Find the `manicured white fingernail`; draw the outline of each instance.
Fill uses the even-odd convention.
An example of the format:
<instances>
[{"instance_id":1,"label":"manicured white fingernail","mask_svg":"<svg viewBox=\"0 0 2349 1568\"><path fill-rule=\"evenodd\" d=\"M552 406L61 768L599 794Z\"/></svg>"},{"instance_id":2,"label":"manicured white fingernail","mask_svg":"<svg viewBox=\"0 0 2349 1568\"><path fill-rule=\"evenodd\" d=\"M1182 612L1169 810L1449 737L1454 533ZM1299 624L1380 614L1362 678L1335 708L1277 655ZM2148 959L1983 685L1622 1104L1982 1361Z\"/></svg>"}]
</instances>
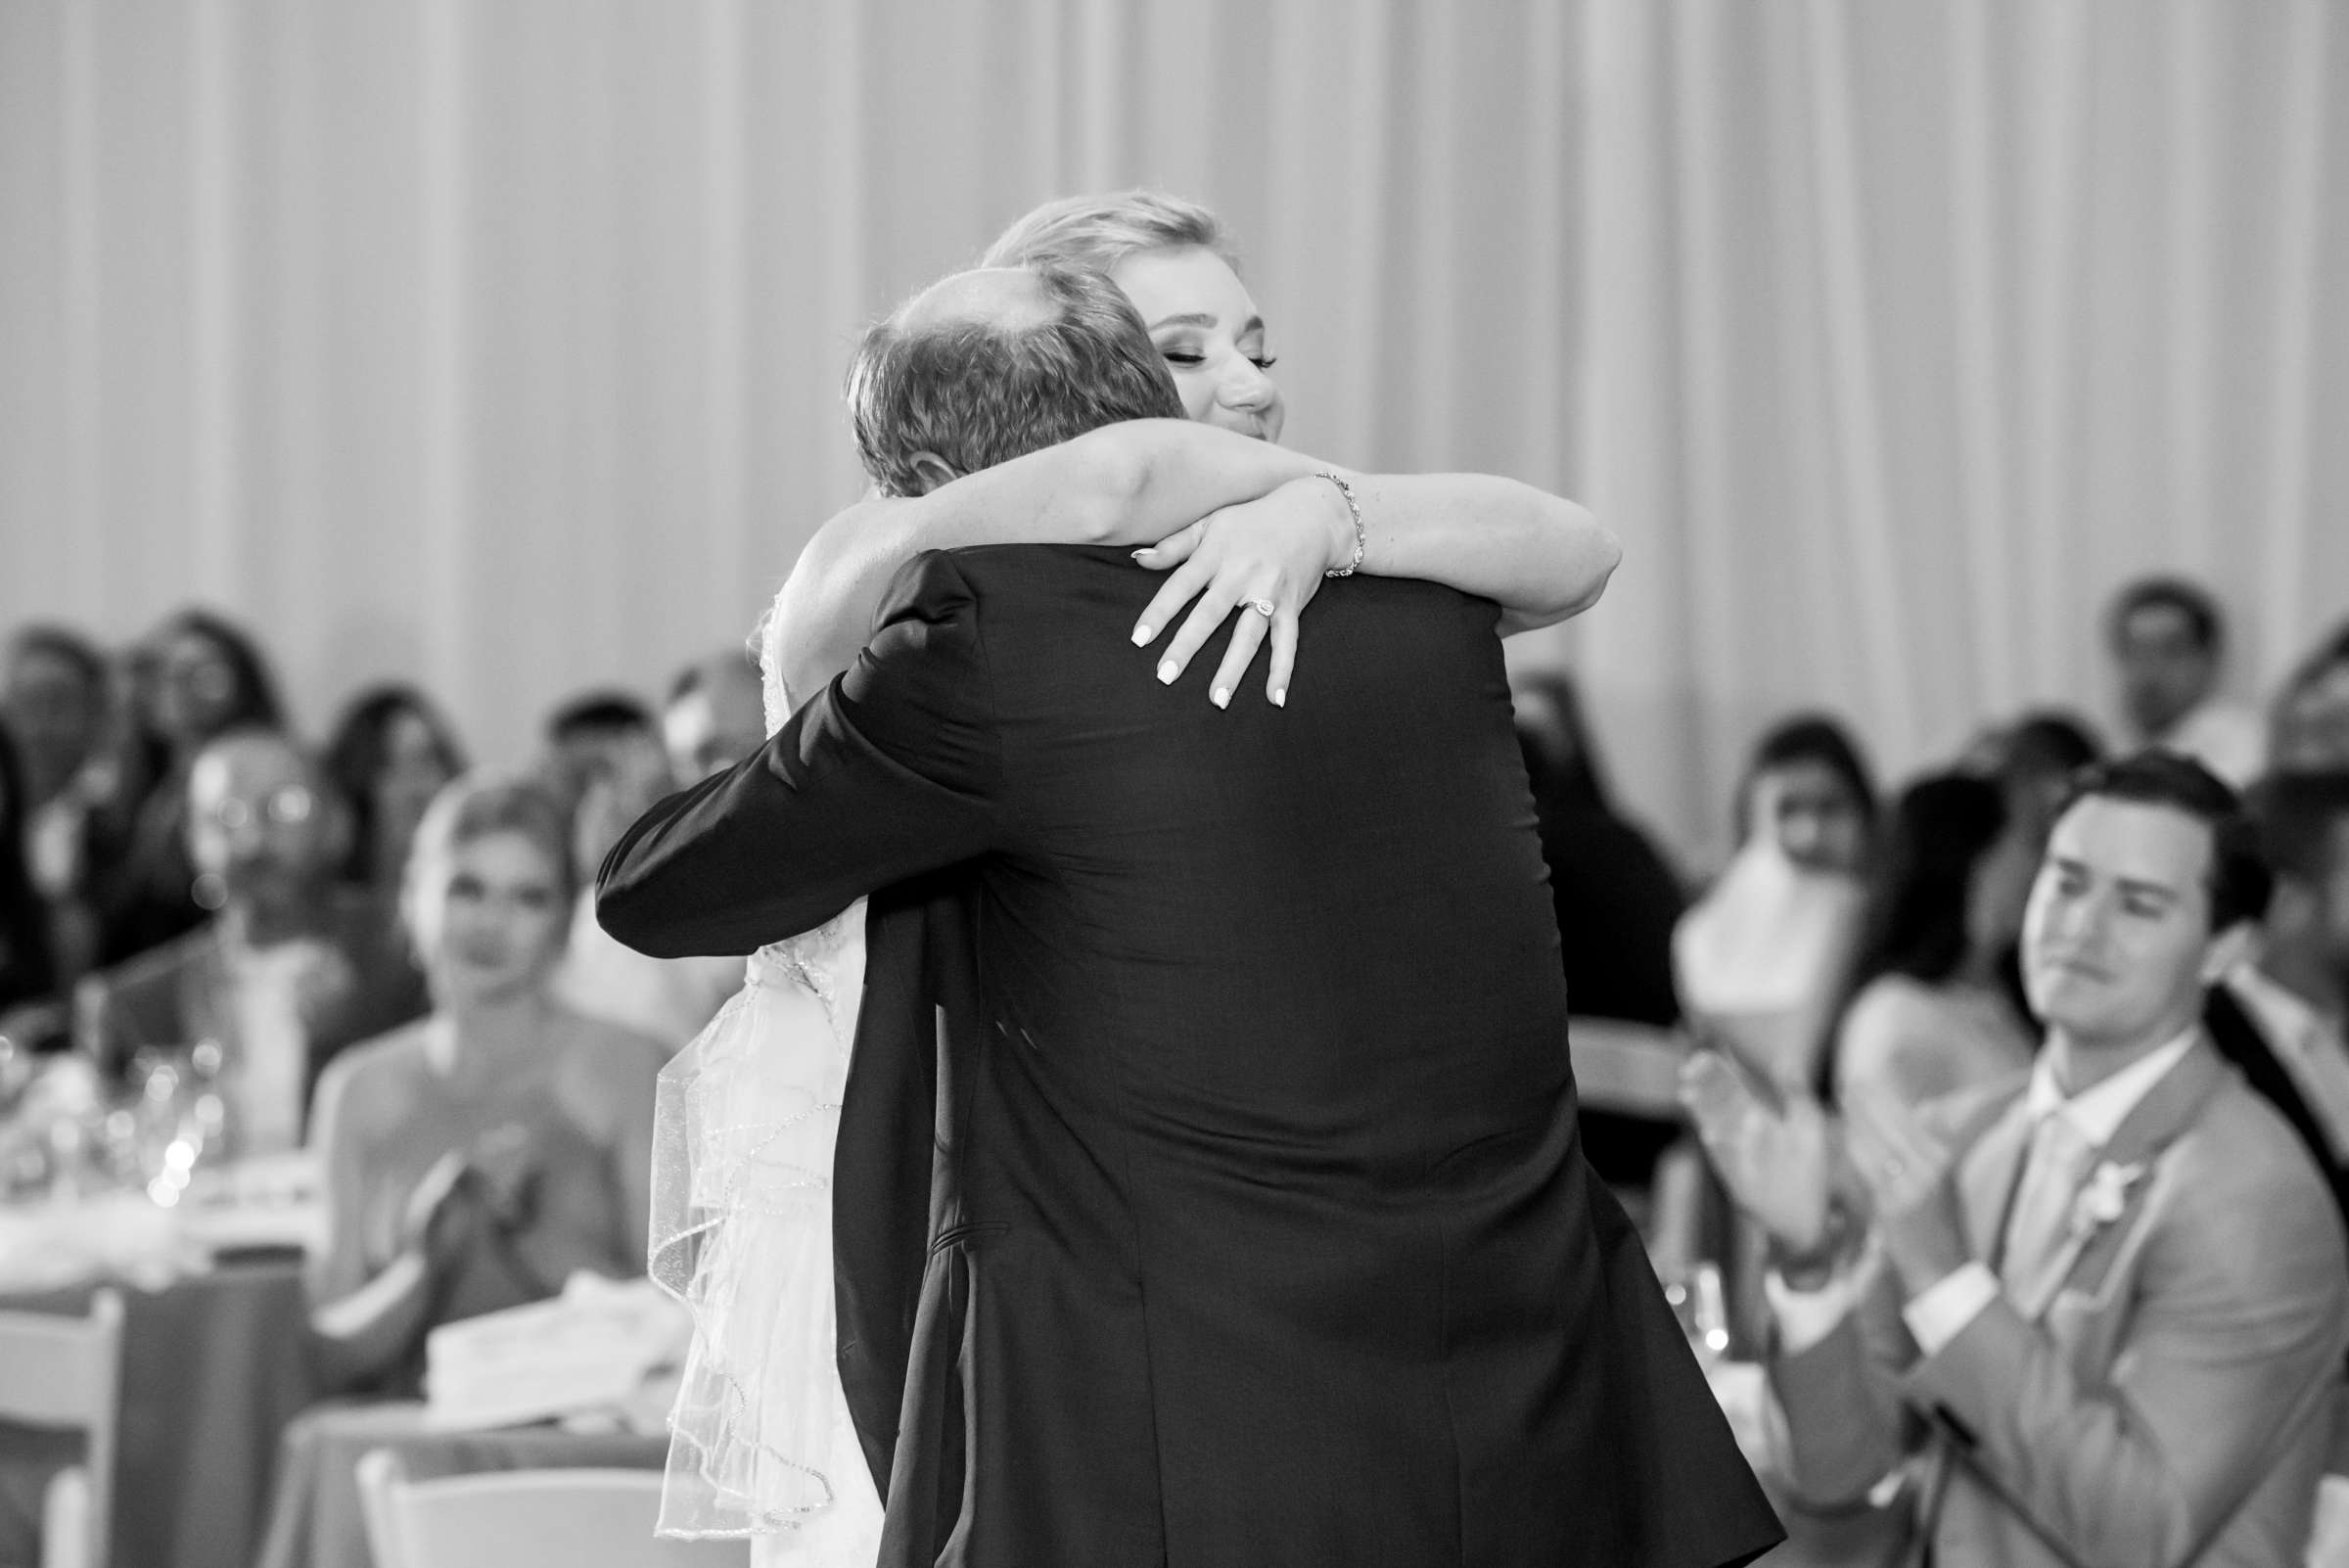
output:
<instances>
[{"instance_id":1,"label":"manicured white fingernail","mask_svg":"<svg viewBox=\"0 0 2349 1568\"><path fill-rule=\"evenodd\" d=\"M1162 683L1172 684L1177 677L1179 669L1174 661L1169 660L1158 666L1157 674Z\"/></svg>"},{"instance_id":2,"label":"manicured white fingernail","mask_svg":"<svg viewBox=\"0 0 2349 1568\"><path fill-rule=\"evenodd\" d=\"M1227 687L1216 687L1211 695L1211 701L1221 709L1227 706L1230 693Z\"/></svg>"},{"instance_id":3,"label":"manicured white fingernail","mask_svg":"<svg viewBox=\"0 0 2349 1568\"><path fill-rule=\"evenodd\" d=\"M1146 623L1136 624L1132 634L1132 641L1137 646L1146 646L1154 637L1154 628Z\"/></svg>"},{"instance_id":4,"label":"manicured white fingernail","mask_svg":"<svg viewBox=\"0 0 2349 1568\"><path fill-rule=\"evenodd\" d=\"M1274 688L1269 695L1269 700L1274 706L1285 707L1285 701L1286 693L1285 688Z\"/></svg>"},{"instance_id":5,"label":"manicured white fingernail","mask_svg":"<svg viewBox=\"0 0 2349 1568\"><path fill-rule=\"evenodd\" d=\"M1143 547L1129 552L1131 558L1138 562L1142 561L1144 557L1152 553L1152 547Z\"/></svg>"}]
</instances>

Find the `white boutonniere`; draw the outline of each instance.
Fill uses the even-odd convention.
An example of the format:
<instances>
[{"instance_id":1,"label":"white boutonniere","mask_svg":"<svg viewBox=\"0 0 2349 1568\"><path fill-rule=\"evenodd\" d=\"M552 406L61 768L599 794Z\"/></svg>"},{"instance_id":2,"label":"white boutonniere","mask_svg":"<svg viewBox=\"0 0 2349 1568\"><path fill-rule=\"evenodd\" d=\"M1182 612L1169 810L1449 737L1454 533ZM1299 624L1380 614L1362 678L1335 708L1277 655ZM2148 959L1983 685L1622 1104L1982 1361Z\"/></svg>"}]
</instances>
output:
<instances>
[{"instance_id":1,"label":"white boutonniere","mask_svg":"<svg viewBox=\"0 0 2349 1568\"><path fill-rule=\"evenodd\" d=\"M2075 1198L2069 1217L2069 1228L2074 1238L2085 1238L2119 1219L2125 1211L2130 1188L2145 1175L2146 1166L2143 1162L2123 1166L2105 1162L2097 1166Z\"/></svg>"}]
</instances>

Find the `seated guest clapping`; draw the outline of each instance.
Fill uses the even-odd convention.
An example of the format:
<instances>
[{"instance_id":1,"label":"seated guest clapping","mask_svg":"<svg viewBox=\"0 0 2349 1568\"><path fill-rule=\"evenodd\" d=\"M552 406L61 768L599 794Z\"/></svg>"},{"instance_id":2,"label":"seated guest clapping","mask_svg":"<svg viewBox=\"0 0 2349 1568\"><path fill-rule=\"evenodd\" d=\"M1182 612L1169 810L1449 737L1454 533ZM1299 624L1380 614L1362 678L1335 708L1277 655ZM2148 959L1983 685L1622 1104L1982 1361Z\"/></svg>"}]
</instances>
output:
<instances>
[{"instance_id":1,"label":"seated guest clapping","mask_svg":"<svg viewBox=\"0 0 2349 1568\"><path fill-rule=\"evenodd\" d=\"M200 929L84 982L76 994L76 1038L109 1079L120 1081L142 1051L187 1052L199 1074L216 1074L228 1113L229 1147L239 1154L267 1154L299 1146L312 1085L328 1060L345 1047L417 1017L425 1008L422 981L383 902L337 884L349 831L346 809L308 756L281 732L249 728L215 738L194 759L185 783L189 859L219 912Z\"/></svg>"},{"instance_id":2,"label":"seated guest clapping","mask_svg":"<svg viewBox=\"0 0 2349 1568\"><path fill-rule=\"evenodd\" d=\"M576 890L563 812L543 788L526 782L465 778L447 787L418 827L402 902L435 1000L426 1020L342 1056L323 1078L313 1141L322 1162L330 1230L307 1279L324 1370L338 1387L413 1388L426 1333L436 1324L549 1297L577 1269L619 1277L642 1272L645 1260L654 1093L664 1050L646 1038L568 1010L548 994Z\"/></svg>"},{"instance_id":3,"label":"seated guest clapping","mask_svg":"<svg viewBox=\"0 0 2349 1568\"><path fill-rule=\"evenodd\" d=\"M1815 1112L1774 1113L1720 1059L1690 1065L1687 1100L1735 1198L1771 1232L1777 1253L1771 1379L1782 1416L1784 1477L1807 1501L1845 1504L1908 1465L1908 1518L1935 1561L1952 1564L2297 1564L2308 1537L2349 1326L2349 1264L2326 1188L2290 1129L2220 1059L2197 1024L2204 987L2234 963L2268 886L2234 795L2196 762L2154 752L2087 770L2056 824L2028 904L2025 978L2048 1038L2030 1075L1913 1112L1881 1095L1851 1105L1843 1161ZM1844 1208L1831 1173L1847 1161L1858 1204Z\"/></svg>"},{"instance_id":4,"label":"seated guest clapping","mask_svg":"<svg viewBox=\"0 0 2349 1568\"><path fill-rule=\"evenodd\" d=\"M1802 1090L1813 1083L1864 894L1863 878L1871 859L1876 810L1872 782L1858 747L1840 723L1821 715L1801 715L1776 724L1758 744L1736 796L1737 853L1679 925L1673 939L1673 966L1682 1007L1690 1023L1785 1090Z\"/></svg>"}]
</instances>

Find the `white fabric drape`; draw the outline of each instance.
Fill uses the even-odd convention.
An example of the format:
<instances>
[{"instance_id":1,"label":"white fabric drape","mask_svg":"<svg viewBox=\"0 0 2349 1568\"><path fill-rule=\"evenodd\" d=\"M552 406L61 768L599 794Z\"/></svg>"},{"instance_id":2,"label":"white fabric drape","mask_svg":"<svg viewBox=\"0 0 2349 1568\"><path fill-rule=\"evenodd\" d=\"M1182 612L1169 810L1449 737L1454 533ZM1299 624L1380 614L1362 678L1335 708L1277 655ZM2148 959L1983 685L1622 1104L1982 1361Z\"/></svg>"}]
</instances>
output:
<instances>
[{"instance_id":1,"label":"white fabric drape","mask_svg":"<svg viewBox=\"0 0 2349 1568\"><path fill-rule=\"evenodd\" d=\"M2349 410L2349 23L2317 1L2240 6L2195 0L1955 0L1932 6L1595 0L1587 8L1590 189L1583 300L1594 391L1578 449L1585 495L1635 542L1619 589L1589 630L1587 663L1633 771L1665 821L1720 838L1725 785L1750 733L1782 708L1813 702L1850 714L1892 773L1950 752L1979 716L2049 699L2104 710L2099 610L2118 582L2149 568L2178 568L2213 582L2234 613L2234 687L2262 691L2320 627L2349 610L2349 464L2319 438Z\"/></svg>"},{"instance_id":2,"label":"white fabric drape","mask_svg":"<svg viewBox=\"0 0 2349 1568\"><path fill-rule=\"evenodd\" d=\"M1798 702L1845 711L1893 772L1947 750L1980 715L2041 698L2101 706L2095 611L2125 575L2172 565L2208 576L2237 613L2237 684L2250 689L2349 603L2349 460L2321 437L2349 411L2349 29L2321 0L1954 0L1928 7L1819 0L779 0L15 1L0 8L0 624L49 615L121 637L193 596L262 625L310 722L363 677L405 673L446 697L481 754L518 758L550 701L592 682L654 688L684 659L739 637L812 526L857 488L837 391L856 326L1050 194L1146 181L1209 202L1234 225L1274 330L1296 444L1355 463L1502 470L1588 499L1627 539L1629 563L1601 612L1519 655L1582 665L1625 793L1684 844L1718 843L1736 757L1759 722Z\"/></svg>"}]
</instances>

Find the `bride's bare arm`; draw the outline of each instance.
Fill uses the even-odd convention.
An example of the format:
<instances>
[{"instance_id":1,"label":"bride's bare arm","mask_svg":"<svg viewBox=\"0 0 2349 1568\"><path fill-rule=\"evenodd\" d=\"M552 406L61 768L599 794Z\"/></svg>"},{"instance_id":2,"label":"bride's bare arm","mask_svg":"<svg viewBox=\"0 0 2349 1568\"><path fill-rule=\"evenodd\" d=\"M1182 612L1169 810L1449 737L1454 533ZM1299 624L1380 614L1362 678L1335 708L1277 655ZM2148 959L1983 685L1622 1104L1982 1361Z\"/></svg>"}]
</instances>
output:
<instances>
[{"instance_id":1,"label":"bride's bare arm","mask_svg":"<svg viewBox=\"0 0 2349 1568\"><path fill-rule=\"evenodd\" d=\"M1262 441L1186 420L1127 421L961 478L922 497L868 499L829 520L805 548L778 600L785 679L802 701L848 668L871 632L872 617L898 569L924 550L1011 542L1150 545L1218 509L1262 495L1313 470L1313 460Z\"/></svg>"},{"instance_id":2,"label":"bride's bare arm","mask_svg":"<svg viewBox=\"0 0 2349 1568\"><path fill-rule=\"evenodd\" d=\"M1352 478L1367 536L1362 572L1435 581L1497 601L1501 608L1503 635L1556 623L1595 604L1621 558L1620 543L1584 506L1516 481L1488 475L1366 475ZM1324 508L1344 503L1325 480ZM1351 518L1344 520L1351 553Z\"/></svg>"},{"instance_id":3,"label":"bride's bare arm","mask_svg":"<svg viewBox=\"0 0 2349 1568\"><path fill-rule=\"evenodd\" d=\"M1418 475L1347 475L1361 515L1362 573L1439 582L1499 603L1502 635L1557 623L1596 602L1621 557L1617 539L1578 504L1504 478L1469 474ZM1298 614L1318 587L1321 571L1350 565L1357 542L1354 519L1340 487L1318 475L1289 482L1266 496L1226 507L1136 558L1148 567L1173 570L1135 626L1135 642L1149 645L1190 604L1191 610L1160 658L1163 678L1174 679L1238 606L1259 600L1275 607L1271 617L1241 616L1211 690L1220 706L1228 701L1261 640L1271 643L1266 692L1274 704L1283 702L1294 663Z\"/></svg>"}]
</instances>

